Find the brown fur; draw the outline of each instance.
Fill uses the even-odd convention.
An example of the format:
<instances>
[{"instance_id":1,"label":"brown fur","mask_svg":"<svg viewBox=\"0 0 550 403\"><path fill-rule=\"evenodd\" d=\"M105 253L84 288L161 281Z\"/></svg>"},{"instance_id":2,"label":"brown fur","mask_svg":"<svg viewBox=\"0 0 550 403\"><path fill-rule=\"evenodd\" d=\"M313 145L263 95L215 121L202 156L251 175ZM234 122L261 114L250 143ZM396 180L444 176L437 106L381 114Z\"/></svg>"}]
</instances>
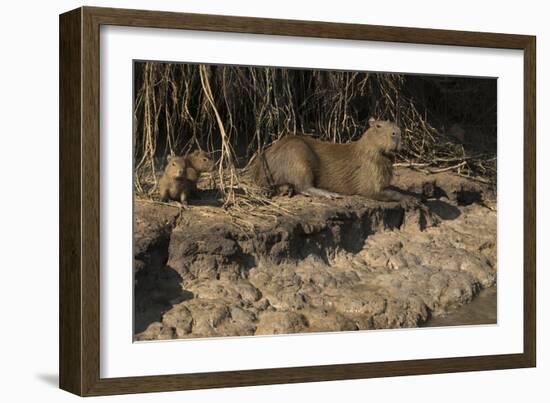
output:
<instances>
[{"instance_id":1,"label":"brown fur","mask_svg":"<svg viewBox=\"0 0 550 403\"><path fill-rule=\"evenodd\" d=\"M186 156L186 159L192 168L198 173L209 172L214 169L214 161L210 157L210 156L206 151L198 150L193 152Z\"/></svg>"},{"instance_id":2,"label":"brown fur","mask_svg":"<svg viewBox=\"0 0 550 403\"><path fill-rule=\"evenodd\" d=\"M196 151L184 157L170 157L166 166L164 172L159 181L159 190L160 196L163 201L172 200L179 201L183 206L187 204L190 196L196 189L196 185L201 173L210 171L214 168L214 163L206 152L202 151Z\"/></svg>"},{"instance_id":3,"label":"brown fur","mask_svg":"<svg viewBox=\"0 0 550 403\"><path fill-rule=\"evenodd\" d=\"M191 182L192 187L191 192L197 191L196 185L201 173L207 172L211 172L214 168L215 164L208 153L202 150L198 150L193 152L186 156L186 160L189 166L188 171L187 179Z\"/></svg>"},{"instance_id":4,"label":"brown fur","mask_svg":"<svg viewBox=\"0 0 550 403\"><path fill-rule=\"evenodd\" d=\"M289 184L299 193L329 197L336 197L340 195L359 195L382 200L401 200L400 194L387 189L392 179L393 173L391 154L400 148L401 130L392 122L374 120L372 117L369 121L369 126L360 139L353 143L339 144L325 142L306 136L286 136L275 143L252 163L252 173L256 183L262 186L279 186Z\"/></svg>"}]
</instances>

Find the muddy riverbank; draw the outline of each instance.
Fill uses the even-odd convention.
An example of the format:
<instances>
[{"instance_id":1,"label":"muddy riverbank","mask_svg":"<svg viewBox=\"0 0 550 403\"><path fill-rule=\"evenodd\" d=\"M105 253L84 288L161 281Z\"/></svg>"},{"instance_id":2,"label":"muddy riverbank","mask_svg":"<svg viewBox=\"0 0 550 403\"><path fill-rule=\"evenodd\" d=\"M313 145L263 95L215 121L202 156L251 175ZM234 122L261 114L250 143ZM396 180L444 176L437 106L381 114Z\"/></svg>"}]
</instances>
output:
<instances>
[{"instance_id":1,"label":"muddy riverbank","mask_svg":"<svg viewBox=\"0 0 550 403\"><path fill-rule=\"evenodd\" d=\"M487 313L485 323L496 317L496 304L482 297L496 288L496 216L493 193L481 183L447 173L426 175L402 168L397 174L395 183L400 188L425 197L423 207L406 210L398 204L376 202L357 196L328 200L300 196L276 198L289 213L255 221L251 228L245 229L219 208L200 200L186 210L145 201L135 201L134 265L135 281L134 319L136 340L147 340L198 337L273 334L450 325L482 322L451 316L469 305L475 310Z\"/></svg>"}]
</instances>

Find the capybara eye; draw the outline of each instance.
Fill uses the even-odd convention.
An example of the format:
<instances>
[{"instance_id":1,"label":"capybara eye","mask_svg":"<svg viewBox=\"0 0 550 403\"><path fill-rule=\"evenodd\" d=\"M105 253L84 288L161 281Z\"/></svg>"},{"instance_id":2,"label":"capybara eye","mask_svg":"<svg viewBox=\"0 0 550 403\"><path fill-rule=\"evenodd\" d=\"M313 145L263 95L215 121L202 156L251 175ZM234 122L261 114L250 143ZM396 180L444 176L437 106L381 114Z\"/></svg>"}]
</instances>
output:
<instances>
[{"instance_id":1,"label":"capybara eye","mask_svg":"<svg viewBox=\"0 0 550 403\"><path fill-rule=\"evenodd\" d=\"M382 126L382 124L378 123L376 125L377 128L381 128Z\"/></svg>"}]
</instances>

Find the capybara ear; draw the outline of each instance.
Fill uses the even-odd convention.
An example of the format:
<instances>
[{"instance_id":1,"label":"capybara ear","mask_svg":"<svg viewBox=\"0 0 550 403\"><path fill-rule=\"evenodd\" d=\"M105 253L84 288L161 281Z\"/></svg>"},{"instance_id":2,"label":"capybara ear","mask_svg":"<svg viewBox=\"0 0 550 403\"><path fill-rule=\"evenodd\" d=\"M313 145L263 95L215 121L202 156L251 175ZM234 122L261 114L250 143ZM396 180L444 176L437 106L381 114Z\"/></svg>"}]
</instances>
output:
<instances>
[{"instance_id":1,"label":"capybara ear","mask_svg":"<svg viewBox=\"0 0 550 403\"><path fill-rule=\"evenodd\" d=\"M377 120L373 117L371 117L368 122L369 123L369 127L373 127L376 121Z\"/></svg>"},{"instance_id":2,"label":"capybara ear","mask_svg":"<svg viewBox=\"0 0 550 403\"><path fill-rule=\"evenodd\" d=\"M168 155L167 158L167 162L171 161L174 157L173 155Z\"/></svg>"}]
</instances>

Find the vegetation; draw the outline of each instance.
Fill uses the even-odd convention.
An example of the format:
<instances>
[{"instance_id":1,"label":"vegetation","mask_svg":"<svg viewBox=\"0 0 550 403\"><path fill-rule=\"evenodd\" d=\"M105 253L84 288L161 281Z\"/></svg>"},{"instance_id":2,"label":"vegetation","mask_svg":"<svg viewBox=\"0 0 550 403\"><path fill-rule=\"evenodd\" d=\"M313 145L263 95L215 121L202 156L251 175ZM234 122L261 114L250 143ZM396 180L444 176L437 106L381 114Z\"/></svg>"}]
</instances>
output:
<instances>
[{"instance_id":1,"label":"vegetation","mask_svg":"<svg viewBox=\"0 0 550 403\"><path fill-rule=\"evenodd\" d=\"M403 148L395 163L430 172L448 170L496 185L496 80L452 77L342 71L145 62L135 62L134 67L134 138L135 190L141 197L153 197L158 176L168 155L183 155L195 147L211 152L217 162L214 178L226 206L261 198L245 179L243 169L254 155L282 136L289 133L307 133L328 141L347 142L357 139L366 128L370 116L397 122L403 130Z\"/></svg>"}]
</instances>

